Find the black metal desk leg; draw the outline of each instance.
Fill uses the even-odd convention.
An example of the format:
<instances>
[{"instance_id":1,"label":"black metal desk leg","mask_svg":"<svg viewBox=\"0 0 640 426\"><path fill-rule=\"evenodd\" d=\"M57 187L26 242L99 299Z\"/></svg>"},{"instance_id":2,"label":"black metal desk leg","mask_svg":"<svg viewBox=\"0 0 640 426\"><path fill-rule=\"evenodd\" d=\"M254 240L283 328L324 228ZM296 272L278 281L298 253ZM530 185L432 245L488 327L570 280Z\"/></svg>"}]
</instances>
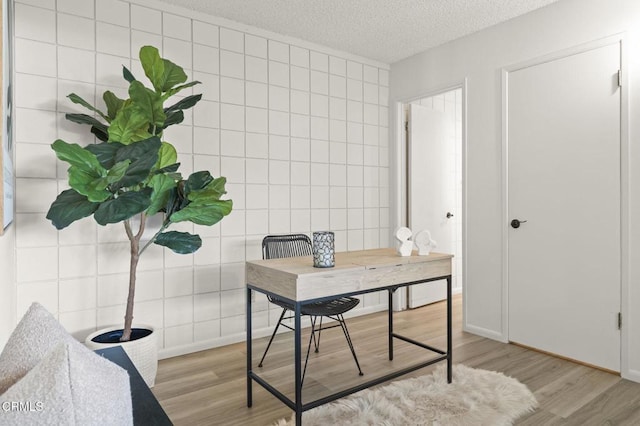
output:
<instances>
[{"instance_id":1,"label":"black metal desk leg","mask_svg":"<svg viewBox=\"0 0 640 426\"><path fill-rule=\"evenodd\" d=\"M450 274L447 278L447 377L448 383L452 383L452 299L452 279Z\"/></svg>"},{"instance_id":2,"label":"black metal desk leg","mask_svg":"<svg viewBox=\"0 0 640 426\"><path fill-rule=\"evenodd\" d=\"M295 405L296 425L298 426L302 424L302 387L301 364L301 305L298 301L295 305L294 332L294 338L295 374Z\"/></svg>"},{"instance_id":3,"label":"black metal desk leg","mask_svg":"<svg viewBox=\"0 0 640 426\"><path fill-rule=\"evenodd\" d=\"M247 406L250 407L252 406L252 379L250 374L252 370L252 324L251 317L252 313L251 304L252 290L249 288L247 288L246 298L246 329L247 373Z\"/></svg>"},{"instance_id":4,"label":"black metal desk leg","mask_svg":"<svg viewBox=\"0 0 640 426\"><path fill-rule=\"evenodd\" d=\"M388 288L388 343L389 361L393 360L393 290Z\"/></svg>"}]
</instances>

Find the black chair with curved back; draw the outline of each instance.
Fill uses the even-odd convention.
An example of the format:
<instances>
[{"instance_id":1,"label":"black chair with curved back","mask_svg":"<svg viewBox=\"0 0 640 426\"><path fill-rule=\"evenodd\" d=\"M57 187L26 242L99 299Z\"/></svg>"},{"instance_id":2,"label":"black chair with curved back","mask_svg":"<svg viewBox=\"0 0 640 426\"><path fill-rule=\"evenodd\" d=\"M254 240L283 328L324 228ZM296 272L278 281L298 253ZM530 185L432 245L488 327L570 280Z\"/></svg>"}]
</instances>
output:
<instances>
[{"instance_id":1,"label":"black chair with curved back","mask_svg":"<svg viewBox=\"0 0 640 426\"><path fill-rule=\"evenodd\" d=\"M336 327L341 327L359 371L359 375L363 375L349 334L343 314L356 307L359 303L359 299L351 297L342 297L326 301L310 303L302 306L300 314L310 316L312 329L309 341L302 378L304 380L312 342L314 343L315 353L319 351L321 331ZM286 235L267 235L262 242L262 253L263 259L270 259L312 255L312 245L309 236L302 234L290 234ZM295 308L290 302L268 295L268 300L282 308L282 312L258 366L262 367L264 360L280 326L293 330L293 328L282 321L291 317ZM337 322L337 324L323 327L322 322L324 316ZM290 316L286 317L288 311ZM316 321L320 318L319 323Z\"/></svg>"}]
</instances>

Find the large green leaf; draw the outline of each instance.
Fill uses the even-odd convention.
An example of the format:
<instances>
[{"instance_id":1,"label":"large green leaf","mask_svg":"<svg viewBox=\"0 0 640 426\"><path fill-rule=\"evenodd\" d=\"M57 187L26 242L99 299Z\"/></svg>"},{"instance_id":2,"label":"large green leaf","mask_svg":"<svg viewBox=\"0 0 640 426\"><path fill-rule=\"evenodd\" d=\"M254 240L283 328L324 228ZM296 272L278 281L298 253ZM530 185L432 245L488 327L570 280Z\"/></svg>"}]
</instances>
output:
<instances>
[{"instance_id":1,"label":"large green leaf","mask_svg":"<svg viewBox=\"0 0 640 426\"><path fill-rule=\"evenodd\" d=\"M91 131L96 137L102 141L108 141L108 126L102 123L95 118L91 116L84 114L69 113L65 115L67 120L80 124L88 124L92 126Z\"/></svg>"},{"instance_id":2,"label":"large green leaf","mask_svg":"<svg viewBox=\"0 0 640 426\"><path fill-rule=\"evenodd\" d=\"M182 67L179 66L167 59L162 59L164 66L164 73L162 79L161 92L169 92L172 88L178 84L183 83L187 80L187 76Z\"/></svg>"},{"instance_id":3,"label":"large green leaf","mask_svg":"<svg viewBox=\"0 0 640 426\"><path fill-rule=\"evenodd\" d=\"M184 98L179 101L175 104L165 109L165 113L168 113L188 109L196 105L202 98L202 94L198 94L194 95L191 95Z\"/></svg>"},{"instance_id":4,"label":"large green leaf","mask_svg":"<svg viewBox=\"0 0 640 426\"><path fill-rule=\"evenodd\" d=\"M183 110L193 107L198 102L202 99L202 95L200 94L189 96L179 101L175 104L165 109L166 119L163 127L166 128L172 125L181 123L184 119L184 115Z\"/></svg>"},{"instance_id":5,"label":"large green leaf","mask_svg":"<svg viewBox=\"0 0 640 426\"><path fill-rule=\"evenodd\" d=\"M134 81L136 81L136 79L128 68L123 65L123 69L122 71L124 79L130 83L131 83Z\"/></svg>"},{"instance_id":6,"label":"large green leaf","mask_svg":"<svg viewBox=\"0 0 640 426\"><path fill-rule=\"evenodd\" d=\"M70 144L58 139L51 145L56 154L59 159L79 168L83 170L95 172L95 174L99 176L106 175L106 170L102 167L95 154L77 144Z\"/></svg>"},{"instance_id":7,"label":"large green leaf","mask_svg":"<svg viewBox=\"0 0 640 426\"><path fill-rule=\"evenodd\" d=\"M165 100L185 89L202 83L198 81L191 81L193 82L186 83L186 84L171 88L168 88L166 92L163 96L163 100ZM185 81L186 79L186 74L185 76Z\"/></svg>"},{"instance_id":8,"label":"large green leaf","mask_svg":"<svg viewBox=\"0 0 640 426\"><path fill-rule=\"evenodd\" d=\"M140 50L139 55L142 66L146 76L151 82L156 91L159 93L163 91L162 89L164 81L165 68L165 64L160 56L157 48L150 46L143 46Z\"/></svg>"},{"instance_id":9,"label":"large green leaf","mask_svg":"<svg viewBox=\"0 0 640 426\"><path fill-rule=\"evenodd\" d=\"M144 116L146 121L152 126L158 127L162 127L166 118L161 100L159 94L147 88L141 83L138 81L134 81L129 88L129 94L135 108L139 112Z\"/></svg>"},{"instance_id":10,"label":"large green leaf","mask_svg":"<svg viewBox=\"0 0 640 426\"><path fill-rule=\"evenodd\" d=\"M121 148L117 152L115 158L116 162L127 160L131 160L131 163L124 177L118 182L118 186L123 187L129 187L142 182L150 176L152 170L158 159L158 153L161 146L161 142L159 138L154 136L145 140L132 143Z\"/></svg>"},{"instance_id":11,"label":"large green leaf","mask_svg":"<svg viewBox=\"0 0 640 426\"><path fill-rule=\"evenodd\" d=\"M175 147L171 144L167 142L162 142L158 155L158 160L155 166L158 169L162 169L177 162L177 153Z\"/></svg>"},{"instance_id":12,"label":"large green leaf","mask_svg":"<svg viewBox=\"0 0 640 426\"><path fill-rule=\"evenodd\" d=\"M212 181L213 181L213 177L211 176L210 172L206 171L199 171L191 174L188 178L185 185L185 195L187 195L193 191L202 189Z\"/></svg>"},{"instance_id":13,"label":"large green leaf","mask_svg":"<svg viewBox=\"0 0 640 426\"><path fill-rule=\"evenodd\" d=\"M151 136L148 132L148 124L147 117L130 103L130 101L125 101L124 106L118 112L115 119L111 123L108 130L109 138L109 142L119 142L126 145L139 140L145 139Z\"/></svg>"},{"instance_id":14,"label":"large green leaf","mask_svg":"<svg viewBox=\"0 0 640 426\"><path fill-rule=\"evenodd\" d=\"M187 180L182 180L178 181L177 188L178 191L176 197L176 206L175 211L179 210L187 206L190 202L186 196L187 192L186 187Z\"/></svg>"},{"instance_id":15,"label":"large green leaf","mask_svg":"<svg viewBox=\"0 0 640 426\"><path fill-rule=\"evenodd\" d=\"M94 218L98 224L103 225L111 223L117 223L130 218L146 210L149 206L151 202L150 196L151 192L151 188L144 188L143 190L135 192L127 192L122 194L117 198L103 202L94 213Z\"/></svg>"},{"instance_id":16,"label":"large green leaf","mask_svg":"<svg viewBox=\"0 0 640 426\"><path fill-rule=\"evenodd\" d=\"M117 182L123 178L129 167L131 163L131 159L127 159L116 163L108 172L106 179L109 185L110 184Z\"/></svg>"},{"instance_id":17,"label":"large green leaf","mask_svg":"<svg viewBox=\"0 0 640 426\"><path fill-rule=\"evenodd\" d=\"M108 127L95 118L86 114L74 113L65 113L65 118L70 121L80 124L87 124L97 128L107 134Z\"/></svg>"},{"instance_id":18,"label":"large green leaf","mask_svg":"<svg viewBox=\"0 0 640 426\"><path fill-rule=\"evenodd\" d=\"M108 117L101 111L90 104L82 98L76 94L72 93L67 96L73 103L78 104L98 114L103 118L108 121Z\"/></svg>"},{"instance_id":19,"label":"large green leaf","mask_svg":"<svg viewBox=\"0 0 640 426\"><path fill-rule=\"evenodd\" d=\"M172 177L176 180L181 180L182 178L180 174L181 173L173 173L175 172L179 169L180 163L175 163L164 167L155 171L156 174L163 174L172 175Z\"/></svg>"},{"instance_id":20,"label":"large green leaf","mask_svg":"<svg viewBox=\"0 0 640 426\"><path fill-rule=\"evenodd\" d=\"M91 215L95 212L100 204L89 202L86 197L78 193L72 189L68 189L59 194L55 201L52 204L46 216L57 229L62 229L68 226L75 221Z\"/></svg>"},{"instance_id":21,"label":"large green leaf","mask_svg":"<svg viewBox=\"0 0 640 426\"><path fill-rule=\"evenodd\" d=\"M162 174L154 175L148 185L154 189L151 195L151 203L146 212L149 217L164 208L169 198L171 189L175 188L176 182L169 176Z\"/></svg>"},{"instance_id":22,"label":"large green leaf","mask_svg":"<svg viewBox=\"0 0 640 426\"><path fill-rule=\"evenodd\" d=\"M124 103L124 100L119 98L111 91L108 90L103 93L103 99L107 107L107 114L109 121L115 119L117 113L122 107Z\"/></svg>"},{"instance_id":23,"label":"large green leaf","mask_svg":"<svg viewBox=\"0 0 640 426\"><path fill-rule=\"evenodd\" d=\"M121 180L125 174L131 161L125 160L114 165L108 172L106 176L100 177L96 177L76 170L75 166L69 169L69 183L71 187L81 194L87 196L88 200L92 202L102 202L113 196L113 192L108 189L110 185Z\"/></svg>"},{"instance_id":24,"label":"large green leaf","mask_svg":"<svg viewBox=\"0 0 640 426\"><path fill-rule=\"evenodd\" d=\"M180 196L180 192L177 186L170 190L168 196L165 206L164 210L168 219L172 214L179 209L181 202ZM183 182L178 182L177 185L181 184Z\"/></svg>"},{"instance_id":25,"label":"large green leaf","mask_svg":"<svg viewBox=\"0 0 640 426\"><path fill-rule=\"evenodd\" d=\"M226 181L226 177L221 177L214 179L206 185L203 189L191 192L188 196L191 201L198 201L203 199L216 200L226 193L225 187Z\"/></svg>"},{"instance_id":26,"label":"large green leaf","mask_svg":"<svg viewBox=\"0 0 640 426\"><path fill-rule=\"evenodd\" d=\"M184 114L182 110L177 110L179 111L173 111L166 114L166 118L163 126L163 130L170 126L173 125L183 122L184 118Z\"/></svg>"},{"instance_id":27,"label":"large green leaf","mask_svg":"<svg viewBox=\"0 0 640 426\"><path fill-rule=\"evenodd\" d=\"M92 126L91 129L91 133L93 133L96 137L98 139L103 142L107 142L108 140L108 130L105 128L104 130L96 127L97 126Z\"/></svg>"},{"instance_id":28,"label":"large green leaf","mask_svg":"<svg viewBox=\"0 0 640 426\"><path fill-rule=\"evenodd\" d=\"M180 164L181 163L176 163L173 165L171 165L164 168L161 170L165 170L163 173L175 180L177 182L179 182L183 180L181 173L174 171L179 168Z\"/></svg>"},{"instance_id":29,"label":"large green leaf","mask_svg":"<svg viewBox=\"0 0 640 426\"><path fill-rule=\"evenodd\" d=\"M112 194L106 190L108 183L106 177L97 174L90 170L84 170L75 166L71 166L68 171L68 178L69 184L74 190L83 195L91 202L95 202L99 203L104 201L109 198Z\"/></svg>"},{"instance_id":30,"label":"large green leaf","mask_svg":"<svg viewBox=\"0 0 640 426\"><path fill-rule=\"evenodd\" d=\"M126 159L137 160L150 157L153 157L153 165L157 160L159 151L162 145L162 143L156 135L143 140L127 145L123 146L116 152L115 161L118 162Z\"/></svg>"},{"instance_id":31,"label":"large green leaf","mask_svg":"<svg viewBox=\"0 0 640 426\"><path fill-rule=\"evenodd\" d=\"M95 154L98 160L102 166L106 169L110 169L115 163L115 155L117 151L121 148L126 146L116 142L104 142L99 144L91 145L86 146L85 149Z\"/></svg>"},{"instance_id":32,"label":"large green leaf","mask_svg":"<svg viewBox=\"0 0 640 426\"><path fill-rule=\"evenodd\" d=\"M200 236L184 232L170 231L169 232L161 233L154 242L156 244L167 247L176 253L181 254L189 254L198 250L202 244Z\"/></svg>"},{"instance_id":33,"label":"large green leaf","mask_svg":"<svg viewBox=\"0 0 640 426\"><path fill-rule=\"evenodd\" d=\"M190 221L197 224L210 226L220 221L222 218L230 213L232 209L232 200L215 200L204 202L205 201L192 202L182 209L172 214L169 218L171 222L175 222Z\"/></svg>"},{"instance_id":34,"label":"large green leaf","mask_svg":"<svg viewBox=\"0 0 640 426\"><path fill-rule=\"evenodd\" d=\"M169 60L161 58L157 49L151 46L143 46L140 50L140 58L145 74L151 82L156 92L161 93L165 92L177 85L186 81L187 77L182 68Z\"/></svg>"}]
</instances>

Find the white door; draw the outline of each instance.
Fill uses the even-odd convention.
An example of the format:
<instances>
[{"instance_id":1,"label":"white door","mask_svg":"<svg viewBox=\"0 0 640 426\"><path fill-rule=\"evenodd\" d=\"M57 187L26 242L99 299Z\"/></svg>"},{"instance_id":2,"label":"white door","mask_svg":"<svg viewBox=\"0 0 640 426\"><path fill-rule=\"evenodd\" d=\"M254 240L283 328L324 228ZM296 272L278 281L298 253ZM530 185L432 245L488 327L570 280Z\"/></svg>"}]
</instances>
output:
<instances>
[{"instance_id":1,"label":"white door","mask_svg":"<svg viewBox=\"0 0 640 426\"><path fill-rule=\"evenodd\" d=\"M409 104L409 113L407 161L408 167L408 225L414 234L425 229L430 231L432 238L437 244L436 252L455 253L455 228L453 220L447 214L455 214L455 119L451 112L440 112L419 105ZM446 299L446 280L409 287L408 300L409 308L412 308Z\"/></svg>"},{"instance_id":2,"label":"white door","mask_svg":"<svg viewBox=\"0 0 640 426\"><path fill-rule=\"evenodd\" d=\"M620 44L612 44L508 73L508 221L521 220L518 229L509 224L508 247L509 340L614 371L620 371L620 335L617 325L621 291L620 180L620 90L616 82L620 64Z\"/></svg>"}]
</instances>

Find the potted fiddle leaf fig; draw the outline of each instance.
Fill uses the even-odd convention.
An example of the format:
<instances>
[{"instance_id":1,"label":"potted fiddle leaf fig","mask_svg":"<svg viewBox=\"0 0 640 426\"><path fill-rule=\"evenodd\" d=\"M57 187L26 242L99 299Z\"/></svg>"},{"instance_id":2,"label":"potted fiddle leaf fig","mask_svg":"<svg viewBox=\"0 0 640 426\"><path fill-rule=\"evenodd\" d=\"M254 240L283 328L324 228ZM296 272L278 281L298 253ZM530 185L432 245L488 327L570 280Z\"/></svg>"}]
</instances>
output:
<instances>
[{"instance_id":1,"label":"potted fiddle leaf fig","mask_svg":"<svg viewBox=\"0 0 640 426\"><path fill-rule=\"evenodd\" d=\"M186 83L187 76L181 67L161 57L155 47L145 46L140 49L140 60L145 74L152 87L148 87L134 76L129 69L123 66L123 76L129 84L128 97L120 98L111 91L105 91L102 97L107 111L99 109L72 92L68 97L71 101L88 109L92 114L70 113L65 117L72 122L89 125L91 133L100 143L80 145L58 139L51 145L57 157L68 164L68 189L62 191L51 205L47 217L58 230L63 229L75 221L90 216L100 225L122 224L130 245L129 284L123 328L103 333L102 339L114 344L136 340L137 336L150 334L132 327L137 267L139 258L151 244L161 245L181 254L193 253L201 247L202 241L198 235L169 229L172 225L183 222L190 222L201 225L214 225L232 211L232 201L220 199L225 193L225 177L213 177L208 171L198 171L185 178L180 174L176 148L163 138L163 130L184 120L184 110L194 107L201 98L200 94L187 96L168 106L164 105L174 94L200 83L196 81ZM161 215L161 226L145 235L148 219L155 215ZM86 341L101 340L91 336Z\"/></svg>"}]
</instances>

